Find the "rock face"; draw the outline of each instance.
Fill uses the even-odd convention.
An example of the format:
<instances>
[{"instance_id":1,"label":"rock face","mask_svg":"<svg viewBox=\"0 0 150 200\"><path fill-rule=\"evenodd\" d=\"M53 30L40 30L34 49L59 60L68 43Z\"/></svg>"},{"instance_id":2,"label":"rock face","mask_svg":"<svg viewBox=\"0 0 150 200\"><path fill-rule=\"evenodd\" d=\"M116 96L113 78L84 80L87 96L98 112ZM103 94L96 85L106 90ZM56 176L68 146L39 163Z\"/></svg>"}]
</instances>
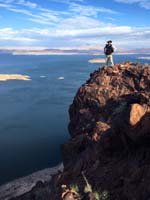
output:
<instances>
[{"instance_id":1,"label":"rock face","mask_svg":"<svg viewBox=\"0 0 150 200\"><path fill-rule=\"evenodd\" d=\"M150 199L150 103L150 66L137 64L128 62L128 63L117 64L113 67L104 67L100 68L90 75L90 79L80 87L69 110L70 117L69 130L72 138L62 146L62 154L64 165L64 172L61 180L66 184L77 184L82 190L85 185L81 171L83 172L94 190L99 191L97 192L107 191L108 195L108 199L115 200L146 200Z\"/></svg>"}]
</instances>

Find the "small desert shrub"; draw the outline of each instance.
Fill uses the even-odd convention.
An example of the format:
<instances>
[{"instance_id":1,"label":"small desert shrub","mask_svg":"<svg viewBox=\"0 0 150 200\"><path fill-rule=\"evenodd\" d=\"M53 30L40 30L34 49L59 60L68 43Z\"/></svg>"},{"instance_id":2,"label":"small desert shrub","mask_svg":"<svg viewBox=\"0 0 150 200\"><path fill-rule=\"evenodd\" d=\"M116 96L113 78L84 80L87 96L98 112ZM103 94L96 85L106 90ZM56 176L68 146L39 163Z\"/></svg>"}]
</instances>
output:
<instances>
[{"instance_id":1,"label":"small desert shrub","mask_svg":"<svg viewBox=\"0 0 150 200\"><path fill-rule=\"evenodd\" d=\"M72 184L71 186L70 184L70 189L76 192L77 193L79 193L79 188L77 184Z\"/></svg>"}]
</instances>

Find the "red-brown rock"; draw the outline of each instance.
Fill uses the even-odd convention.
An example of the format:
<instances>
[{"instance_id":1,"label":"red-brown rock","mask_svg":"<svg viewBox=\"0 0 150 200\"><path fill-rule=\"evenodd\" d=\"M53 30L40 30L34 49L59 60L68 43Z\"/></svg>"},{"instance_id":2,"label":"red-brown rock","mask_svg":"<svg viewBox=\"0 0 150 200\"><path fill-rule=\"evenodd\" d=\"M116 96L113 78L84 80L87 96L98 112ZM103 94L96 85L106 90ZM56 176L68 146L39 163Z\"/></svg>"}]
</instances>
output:
<instances>
[{"instance_id":1,"label":"red-brown rock","mask_svg":"<svg viewBox=\"0 0 150 200\"><path fill-rule=\"evenodd\" d=\"M82 192L85 185L81 172L84 171L87 178L93 189L100 192L107 191L110 200L146 200L150 199L150 107L149 103L150 95L150 66L137 64L128 62L128 63L117 64L113 67L103 67L98 69L90 75L90 79L83 85L79 89L69 110L70 117L69 130L71 135L71 139L67 143L62 146L62 152L64 164L64 171L63 182L65 179L67 183L77 183Z\"/></svg>"}]
</instances>

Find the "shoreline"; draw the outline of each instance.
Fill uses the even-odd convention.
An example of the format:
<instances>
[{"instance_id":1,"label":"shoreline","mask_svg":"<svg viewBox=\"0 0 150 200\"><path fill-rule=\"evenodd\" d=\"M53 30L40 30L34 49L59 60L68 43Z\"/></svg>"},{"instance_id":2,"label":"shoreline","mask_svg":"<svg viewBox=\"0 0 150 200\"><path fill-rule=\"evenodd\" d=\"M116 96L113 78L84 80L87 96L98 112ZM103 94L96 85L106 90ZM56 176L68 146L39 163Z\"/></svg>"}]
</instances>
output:
<instances>
[{"instance_id":1,"label":"shoreline","mask_svg":"<svg viewBox=\"0 0 150 200\"><path fill-rule=\"evenodd\" d=\"M5 184L0 186L0 199L7 200L21 196L28 192L29 192L35 187L38 182L47 183L45 182L50 182L53 175L57 174L58 171L63 171L63 163L60 164L54 167L50 168L48 168L38 171L26 176L18 178Z\"/></svg>"}]
</instances>

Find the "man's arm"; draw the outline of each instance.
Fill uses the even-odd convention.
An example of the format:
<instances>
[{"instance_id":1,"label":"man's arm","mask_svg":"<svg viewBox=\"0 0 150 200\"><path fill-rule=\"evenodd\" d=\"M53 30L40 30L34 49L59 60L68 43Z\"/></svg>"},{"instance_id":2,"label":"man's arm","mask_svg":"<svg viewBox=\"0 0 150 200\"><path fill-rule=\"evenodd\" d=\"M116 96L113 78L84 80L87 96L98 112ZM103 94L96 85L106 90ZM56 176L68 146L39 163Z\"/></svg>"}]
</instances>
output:
<instances>
[{"instance_id":1,"label":"man's arm","mask_svg":"<svg viewBox=\"0 0 150 200\"><path fill-rule=\"evenodd\" d=\"M113 48L113 52L117 51L116 50L116 46L113 45L112 48Z\"/></svg>"}]
</instances>

